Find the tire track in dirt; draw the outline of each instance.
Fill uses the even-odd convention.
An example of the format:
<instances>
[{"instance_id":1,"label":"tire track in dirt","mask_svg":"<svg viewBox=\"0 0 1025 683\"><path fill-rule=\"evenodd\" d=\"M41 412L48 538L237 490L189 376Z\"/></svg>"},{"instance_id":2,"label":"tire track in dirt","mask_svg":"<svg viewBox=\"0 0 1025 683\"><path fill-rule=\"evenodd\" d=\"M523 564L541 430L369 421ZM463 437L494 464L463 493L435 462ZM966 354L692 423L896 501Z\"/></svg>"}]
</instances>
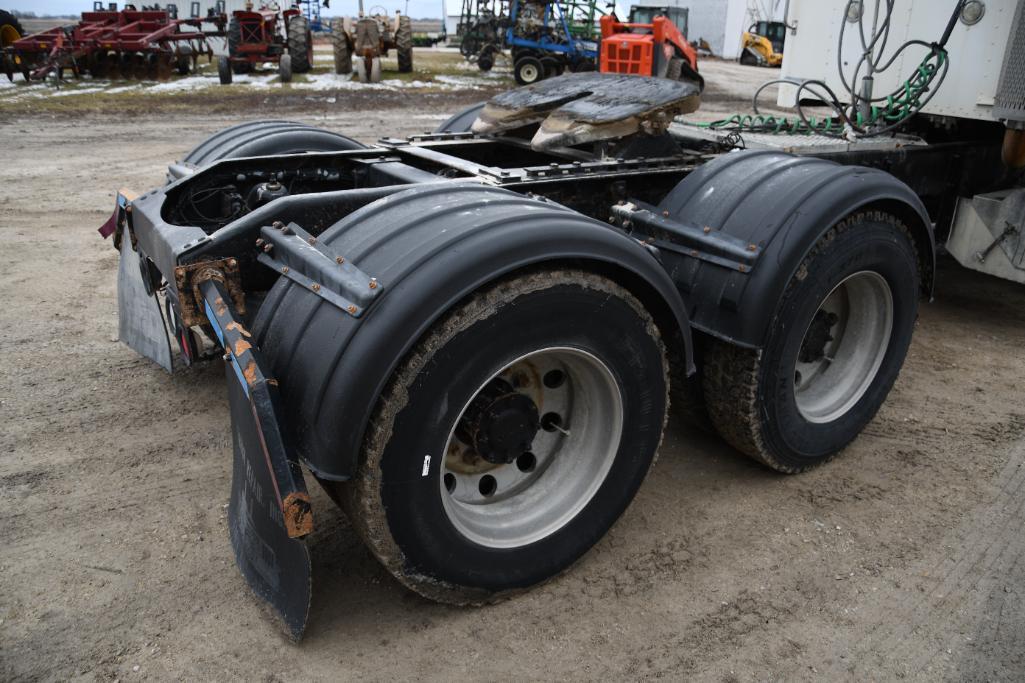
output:
<instances>
[{"instance_id":1,"label":"tire track in dirt","mask_svg":"<svg viewBox=\"0 0 1025 683\"><path fill-rule=\"evenodd\" d=\"M963 628L965 608L986 599L993 574L1013 577L1013 570L1025 555L1025 441L1019 441L1012 449L1006 464L995 481L1000 486L989 502L973 513L951 541L949 550L935 562L916 573L921 592L904 596L889 594L877 607L882 625L852 647L854 662L862 658L899 665L909 676L933 675L931 661L953 654L954 640ZM971 538L968 547L960 547L959 538Z\"/></svg>"}]
</instances>

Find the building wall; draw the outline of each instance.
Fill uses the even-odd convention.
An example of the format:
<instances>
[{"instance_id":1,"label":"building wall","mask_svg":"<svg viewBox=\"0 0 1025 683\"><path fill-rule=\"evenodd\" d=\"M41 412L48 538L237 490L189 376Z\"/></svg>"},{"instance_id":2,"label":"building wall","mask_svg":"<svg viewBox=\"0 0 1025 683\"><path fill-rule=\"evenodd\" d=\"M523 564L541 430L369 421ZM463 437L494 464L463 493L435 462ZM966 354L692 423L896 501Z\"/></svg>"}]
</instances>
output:
<instances>
[{"instance_id":1,"label":"building wall","mask_svg":"<svg viewBox=\"0 0 1025 683\"><path fill-rule=\"evenodd\" d=\"M754 19L750 14L748 7L750 3L746 0L675 0L675 5L689 9L689 22L688 39L696 42L700 37L707 41L715 55L728 59L735 59L739 57L741 35ZM775 16L764 18L783 20L784 3L780 2L775 12ZM767 9L771 2L764 1L757 4Z\"/></svg>"}]
</instances>

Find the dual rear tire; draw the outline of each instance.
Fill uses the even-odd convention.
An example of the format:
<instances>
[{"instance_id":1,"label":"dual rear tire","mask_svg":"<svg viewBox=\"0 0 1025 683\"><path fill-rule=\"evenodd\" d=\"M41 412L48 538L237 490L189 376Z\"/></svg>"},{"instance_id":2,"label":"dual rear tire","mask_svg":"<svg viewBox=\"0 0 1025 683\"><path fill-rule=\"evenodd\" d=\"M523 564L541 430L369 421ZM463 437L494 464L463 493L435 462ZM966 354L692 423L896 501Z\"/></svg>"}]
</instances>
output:
<instances>
[{"instance_id":1,"label":"dual rear tire","mask_svg":"<svg viewBox=\"0 0 1025 683\"><path fill-rule=\"evenodd\" d=\"M357 477L346 483L327 483L374 554L404 584L427 597L451 603L476 603L534 585L563 571L599 540L626 509L648 472L660 441L668 405L666 351L652 318L635 297L611 280L585 271L557 270L517 275L479 291L433 326L393 375L375 410Z\"/></svg>"},{"instance_id":2,"label":"dual rear tire","mask_svg":"<svg viewBox=\"0 0 1025 683\"><path fill-rule=\"evenodd\" d=\"M909 348L917 313L920 289L918 253L908 229L891 215L869 211L847 217L818 240L787 286L762 349L746 349L717 340L709 340L701 370L705 405L714 428L739 451L780 472L797 473L829 461L853 441L876 414L896 380Z\"/></svg>"}]
</instances>

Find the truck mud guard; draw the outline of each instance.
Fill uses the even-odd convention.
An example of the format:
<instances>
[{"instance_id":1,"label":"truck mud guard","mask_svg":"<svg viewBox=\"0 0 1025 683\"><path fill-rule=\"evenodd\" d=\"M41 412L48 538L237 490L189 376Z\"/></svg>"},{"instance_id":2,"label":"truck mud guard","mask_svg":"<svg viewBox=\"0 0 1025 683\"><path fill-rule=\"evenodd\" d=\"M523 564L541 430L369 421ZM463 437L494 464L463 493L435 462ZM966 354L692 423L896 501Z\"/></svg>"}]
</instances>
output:
<instances>
[{"instance_id":1,"label":"truck mud guard","mask_svg":"<svg viewBox=\"0 0 1025 683\"><path fill-rule=\"evenodd\" d=\"M802 260L820 237L843 218L859 210L876 210L891 214L907 226L915 242L920 262L923 296L930 297L935 266L935 247L931 222L923 203L905 183L883 171L772 151L745 151L726 154L704 165L680 182L652 212L639 207L636 217L618 211L620 219L634 219L635 234L661 247L663 263L690 305L691 322L697 329L742 347L755 348L762 346L782 293ZM720 256L716 258L693 258L700 251Z\"/></svg>"},{"instance_id":2,"label":"truck mud guard","mask_svg":"<svg viewBox=\"0 0 1025 683\"><path fill-rule=\"evenodd\" d=\"M281 413L276 380L267 374L258 349L253 345L251 334L243 325L223 284L215 279L208 279L198 284L207 317L225 353L226 377L232 422L233 462L231 494L228 512L230 537L239 569L252 590L276 612L293 641L301 638L306 627L312 591L312 574L309 550L304 540L313 530L313 520L309 497L302 473L278 424L278 417Z\"/></svg>"}]
</instances>

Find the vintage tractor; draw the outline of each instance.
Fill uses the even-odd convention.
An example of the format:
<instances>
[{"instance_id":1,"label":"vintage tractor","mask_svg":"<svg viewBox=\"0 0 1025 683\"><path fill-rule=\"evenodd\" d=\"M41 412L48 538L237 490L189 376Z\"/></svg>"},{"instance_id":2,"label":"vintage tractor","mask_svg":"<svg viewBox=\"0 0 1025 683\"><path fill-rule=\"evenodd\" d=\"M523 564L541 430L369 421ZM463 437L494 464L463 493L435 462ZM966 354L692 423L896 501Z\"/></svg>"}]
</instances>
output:
<instances>
[{"instance_id":1,"label":"vintage tractor","mask_svg":"<svg viewBox=\"0 0 1025 683\"><path fill-rule=\"evenodd\" d=\"M1025 3L1012 20L977 23L951 37L963 3L958 1L943 38L929 29L915 45L926 55L902 87L908 100L846 79L850 100L809 137L801 122L739 117L708 127L676 121L699 107L696 82L616 73L573 73L496 95L453 116L434 133L364 145L341 134L283 121L246 122L220 131L168 168L168 184L134 198L120 192L102 234L115 236L120 339L171 371L174 339L179 365L223 358L230 411L234 469L227 524L238 567L259 598L268 602L296 639L305 631L313 587L309 547L316 511L306 488L306 471L342 506L370 550L401 583L436 601L482 604L545 581L571 566L621 517L653 464L669 414L716 432L738 451L783 474L823 466L860 435L892 390L910 346L920 303L932 297L938 242L966 235L968 254L981 242L984 266L1025 281ZM1004 63L978 90L941 88L952 50L977 44L993 63ZM838 2L790 0L803 28L844 9ZM987 17L1010 17L1012 0L991 0ZM869 118L854 117L861 98L884 101ZM890 73L882 61L869 73L880 84L907 74ZM917 2L915 17L936 17L934 0ZM960 81L976 63L949 66ZM925 91L946 99L930 110Z\"/></svg>"},{"instance_id":2,"label":"vintage tractor","mask_svg":"<svg viewBox=\"0 0 1025 683\"><path fill-rule=\"evenodd\" d=\"M399 73L410 73L413 68L413 38L412 25L409 17L398 12L393 19L388 17L386 11L380 7L371 8L370 16L364 16L362 0L360 0L359 15L355 21L347 17L334 18L331 23L335 70L337 74L352 74L354 64L359 81L365 83L375 83L381 80L381 60L390 50L395 49Z\"/></svg>"},{"instance_id":3,"label":"vintage tractor","mask_svg":"<svg viewBox=\"0 0 1025 683\"><path fill-rule=\"evenodd\" d=\"M604 16L600 21L602 38L600 61L600 71L608 73L620 73L662 77L674 80L691 80L703 88L704 81L698 72L698 60L696 51L686 38L688 10L674 7L656 6L632 6L628 23L619 22L614 15Z\"/></svg>"},{"instance_id":4,"label":"vintage tractor","mask_svg":"<svg viewBox=\"0 0 1025 683\"><path fill-rule=\"evenodd\" d=\"M246 3L245 9L233 12L227 27L227 42L228 54L218 57L218 75L222 84L231 84L233 74L245 74L264 63L277 63L281 82L290 82L294 73L307 73L313 65L313 42L309 21L298 8L294 7L281 11L274 5L264 5L254 10L252 1Z\"/></svg>"},{"instance_id":5,"label":"vintage tractor","mask_svg":"<svg viewBox=\"0 0 1025 683\"><path fill-rule=\"evenodd\" d=\"M761 66L778 67L782 65L787 26L785 22L761 20L752 24L747 31L742 33L740 63L753 66Z\"/></svg>"}]
</instances>

